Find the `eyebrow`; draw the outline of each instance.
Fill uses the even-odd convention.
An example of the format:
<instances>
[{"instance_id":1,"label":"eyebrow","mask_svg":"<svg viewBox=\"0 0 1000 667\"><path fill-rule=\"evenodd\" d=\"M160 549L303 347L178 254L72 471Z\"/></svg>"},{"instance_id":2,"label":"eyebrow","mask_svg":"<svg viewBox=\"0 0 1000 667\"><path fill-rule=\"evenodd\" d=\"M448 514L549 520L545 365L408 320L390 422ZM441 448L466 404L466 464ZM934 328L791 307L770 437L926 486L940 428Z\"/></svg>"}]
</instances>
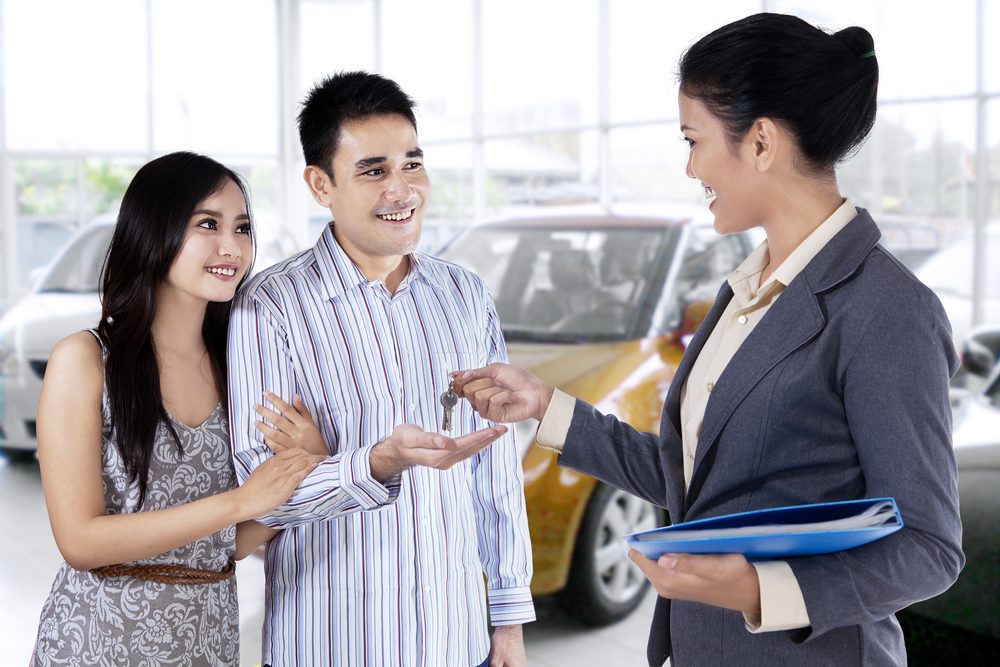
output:
<instances>
[{"instance_id":1,"label":"eyebrow","mask_svg":"<svg viewBox=\"0 0 1000 667\"><path fill-rule=\"evenodd\" d=\"M221 218L225 216L221 212L207 209L198 209L193 212L192 216L202 215L206 215L214 217ZM237 220L242 220L244 219L249 220L249 214L241 214L236 217Z\"/></svg>"},{"instance_id":2,"label":"eyebrow","mask_svg":"<svg viewBox=\"0 0 1000 667\"><path fill-rule=\"evenodd\" d=\"M374 157L361 158L354 163L355 169L359 171L364 171L374 166L386 163L389 159L384 156L372 156ZM410 158L421 158L425 155L422 150L418 148L406 153L405 157Z\"/></svg>"},{"instance_id":3,"label":"eyebrow","mask_svg":"<svg viewBox=\"0 0 1000 667\"><path fill-rule=\"evenodd\" d=\"M682 132L690 130L695 129L687 125L681 125L681 127L680 128Z\"/></svg>"}]
</instances>

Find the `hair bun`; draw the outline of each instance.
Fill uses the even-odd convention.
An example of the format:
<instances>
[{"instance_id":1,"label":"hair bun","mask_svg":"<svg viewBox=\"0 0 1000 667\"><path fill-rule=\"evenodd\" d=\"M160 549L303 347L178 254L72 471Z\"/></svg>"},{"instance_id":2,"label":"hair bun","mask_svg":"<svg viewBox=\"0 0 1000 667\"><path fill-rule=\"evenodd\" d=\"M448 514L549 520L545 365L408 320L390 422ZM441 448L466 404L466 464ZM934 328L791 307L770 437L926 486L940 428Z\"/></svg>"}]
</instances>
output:
<instances>
[{"instance_id":1,"label":"hair bun","mask_svg":"<svg viewBox=\"0 0 1000 667\"><path fill-rule=\"evenodd\" d=\"M874 40L871 34L864 28L857 26L852 26L834 33L832 36L847 47L848 50L856 57L860 57L875 50Z\"/></svg>"}]
</instances>

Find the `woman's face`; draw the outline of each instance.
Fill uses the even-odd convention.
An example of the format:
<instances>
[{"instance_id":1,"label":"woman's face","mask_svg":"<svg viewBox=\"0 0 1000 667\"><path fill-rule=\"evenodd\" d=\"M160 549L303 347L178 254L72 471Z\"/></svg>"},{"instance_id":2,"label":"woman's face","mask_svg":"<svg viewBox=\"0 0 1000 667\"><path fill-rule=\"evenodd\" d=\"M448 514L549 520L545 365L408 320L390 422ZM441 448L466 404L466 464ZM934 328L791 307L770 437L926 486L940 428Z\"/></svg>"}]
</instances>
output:
<instances>
[{"instance_id":1,"label":"woman's face","mask_svg":"<svg viewBox=\"0 0 1000 667\"><path fill-rule=\"evenodd\" d=\"M199 203L189 221L183 245L175 258L162 287L174 289L178 294L197 300L223 302L233 298L236 287L252 260L253 250L250 234L250 221L242 192L235 182L227 178L224 186Z\"/></svg>"},{"instance_id":2,"label":"woman's face","mask_svg":"<svg viewBox=\"0 0 1000 667\"><path fill-rule=\"evenodd\" d=\"M709 206L715 217L714 228L720 233L734 233L744 231L760 224L759 203L761 198L759 190L756 186L758 175L753 162L746 154L747 146L740 144L734 146L730 143L722 122L711 113L701 101L679 93L679 106L681 130L690 150L686 172L689 177L700 180L707 197L711 199Z\"/></svg>"}]
</instances>

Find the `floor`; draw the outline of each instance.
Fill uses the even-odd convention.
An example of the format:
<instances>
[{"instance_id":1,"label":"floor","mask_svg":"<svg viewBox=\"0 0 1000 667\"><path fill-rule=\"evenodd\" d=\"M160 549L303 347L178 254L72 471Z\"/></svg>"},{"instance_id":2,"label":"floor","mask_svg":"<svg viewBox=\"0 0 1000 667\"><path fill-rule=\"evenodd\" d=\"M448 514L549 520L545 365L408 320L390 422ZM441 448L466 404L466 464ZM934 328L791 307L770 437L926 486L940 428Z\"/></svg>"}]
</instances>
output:
<instances>
[{"instance_id":1,"label":"floor","mask_svg":"<svg viewBox=\"0 0 1000 667\"><path fill-rule=\"evenodd\" d=\"M62 561L50 532L37 463L11 464L0 458L0 644L11 665L26 665L29 661L37 629L38 614L50 588L55 573ZM599 629L586 628L567 615L549 598L536 599L537 621L524 627L528 664L534 667L645 667L645 644L655 596L651 591L637 610L628 618L614 625ZM259 634L262 621L264 576L262 560L252 556L239 564L237 575L239 580L242 644L241 664L245 667L258 666L260 659Z\"/></svg>"}]
</instances>

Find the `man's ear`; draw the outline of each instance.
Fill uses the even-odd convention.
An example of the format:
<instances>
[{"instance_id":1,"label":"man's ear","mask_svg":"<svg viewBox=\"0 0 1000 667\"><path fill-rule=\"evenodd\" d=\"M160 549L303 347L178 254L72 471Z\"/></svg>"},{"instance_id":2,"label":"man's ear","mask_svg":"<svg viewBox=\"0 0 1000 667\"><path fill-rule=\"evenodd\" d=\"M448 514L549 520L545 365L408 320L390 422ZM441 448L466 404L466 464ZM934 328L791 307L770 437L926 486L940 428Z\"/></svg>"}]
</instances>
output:
<instances>
[{"instance_id":1,"label":"man's ear","mask_svg":"<svg viewBox=\"0 0 1000 667\"><path fill-rule=\"evenodd\" d=\"M780 150L787 148L786 143L787 136L773 120L765 117L757 120L751 127L744 140L746 149L758 172L765 172L770 168L778 154Z\"/></svg>"},{"instance_id":2,"label":"man's ear","mask_svg":"<svg viewBox=\"0 0 1000 667\"><path fill-rule=\"evenodd\" d=\"M331 204L332 189L335 187L326 171L314 165L309 165L304 170L303 177L312 195L317 203L324 208L329 208Z\"/></svg>"}]
</instances>

